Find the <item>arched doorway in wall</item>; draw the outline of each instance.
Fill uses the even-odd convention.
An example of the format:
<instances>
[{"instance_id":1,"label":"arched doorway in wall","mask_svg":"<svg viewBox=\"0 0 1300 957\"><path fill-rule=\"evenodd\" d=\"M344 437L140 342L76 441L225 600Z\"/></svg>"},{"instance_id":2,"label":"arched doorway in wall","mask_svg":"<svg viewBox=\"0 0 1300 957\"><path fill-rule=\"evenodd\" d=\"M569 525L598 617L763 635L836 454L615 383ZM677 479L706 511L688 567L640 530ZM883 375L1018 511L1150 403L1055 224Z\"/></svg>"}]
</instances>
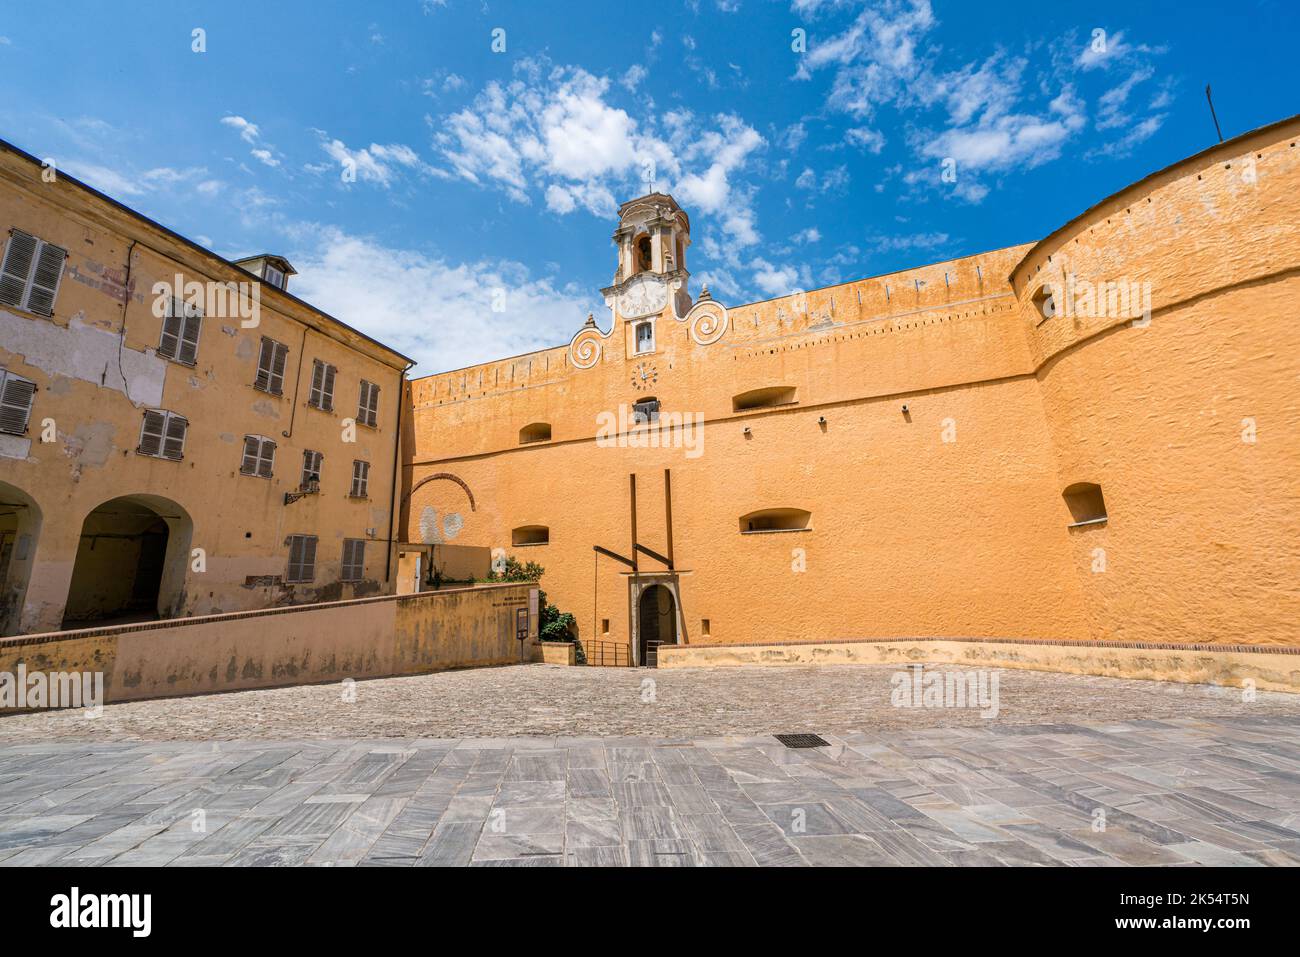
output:
<instances>
[{"instance_id":1,"label":"arched doorway in wall","mask_svg":"<svg viewBox=\"0 0 1300 957\"><path fill-rule=\"evenodd\" d=\"M655 583L647 586L640 593L637 603L637 654L636 663L642 666L657 667L658 647L662 644L678 644L678 619L677 602L672 590L665 584Z\"/></svg>"},{"instance_id":2,"label":"arched doorway in wall","mask_svg":"<svg viewBox=\"0 0 1300 957\"><path fill-rule=\"evenodd\" d=\"M0 482L0 636L17 635L20 631L23 608L39 539L42 518L40 510L31 496L14 486Z\"/></svg>"},{"instance_id":3,"label":"arched doorway in wall","mask_svg":"<svg viewBox=\"0 0 1300 957\"><path fill-rule=\"evenodd\" d=\"M168 618L178 613L183 600L193 527L188 514L175 502L153 495L130 495L107 501L85 516L64 614L63 628L82 628L97 625Z\"/></svg>"}]
</instances>

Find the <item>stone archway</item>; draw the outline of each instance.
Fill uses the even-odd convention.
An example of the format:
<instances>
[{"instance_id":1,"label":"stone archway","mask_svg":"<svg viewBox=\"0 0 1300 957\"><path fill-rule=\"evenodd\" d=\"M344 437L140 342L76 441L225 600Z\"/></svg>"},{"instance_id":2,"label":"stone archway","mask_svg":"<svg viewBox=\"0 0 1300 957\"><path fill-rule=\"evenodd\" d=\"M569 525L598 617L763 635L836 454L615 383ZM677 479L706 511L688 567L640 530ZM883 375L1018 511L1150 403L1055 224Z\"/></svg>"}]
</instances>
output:
<instances>
[{"instance_id":1,"label":"stone archway","mask_svg":"<svg viewBox=\"0 0 1300 957\"><path fill-rule=\"evenodd\" d=\"M680 644L683 636L680 602L676 580L667 576L657 576L633 583L633 638L634 666L657 667L657 647L662 644Z\"/></svg>"},{"instance_id":2,"label":"stone archway","mask_svg":"<svg viewBox=\"0 0 1300 957\"><path fill-rule=\"evenodd\" d=\"M108 622L170 618L181 612L193 530L192 520L184 510L172 500L150 495L131 495L109 500L90 512L84 520L64 613L63 628L87 627Z\"/></svg>"},{"instance_id":3,"label":"stone archway","mask_svg":"<svg viewBox=\"0 0 1300 957\"><path fill-rule=\"evenodd\" d=\"M20 632L24 606L42 525L42 516L39 507L31 496L14 486L0 482L0 636L14 635Z\"/></svg>"}]
</instances>

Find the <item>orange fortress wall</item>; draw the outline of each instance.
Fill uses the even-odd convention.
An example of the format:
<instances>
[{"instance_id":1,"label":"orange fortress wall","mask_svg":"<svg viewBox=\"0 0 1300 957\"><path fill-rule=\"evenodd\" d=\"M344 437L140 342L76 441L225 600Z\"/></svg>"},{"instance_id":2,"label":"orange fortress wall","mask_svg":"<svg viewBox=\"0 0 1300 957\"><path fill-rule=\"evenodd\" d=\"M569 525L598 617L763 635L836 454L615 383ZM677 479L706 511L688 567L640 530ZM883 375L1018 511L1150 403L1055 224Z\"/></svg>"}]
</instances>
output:
<instances>
[{"instance_id":1,"label":"orange fortress wall","mask_svg":"<svg viewBox=\"0 0 1300 957\"><path fill-rule=\"evenodd\" d=\"M955 637L1253 644L1294 644L1300 612L1300 522L1297 518L1300 344L1294 311L1300 286L1300 125L1294 118L1194 156L1110 198L1043 241L731 309L686 294L689 220L669 197L652 194L621 209L611 330L586 326L569 345L412 381L405 484L407 541L484 546L544 565L547 596L578 619L580 637L637 645L647 621L637 597L649 583L664 584L676 600L657 592L660 641L689 645L828 641L868 637ZM1120 280L1150 291L1151 315L1094 317L1080 288ZM592 547L632 554L629 475L637 478L637 539L655 552L668 553L664 470L671 470L673 572L643 553L637 574ZM1107 518L1082 523L1062 494L1077 482L1100 485ZM654 397L660 421L624 427L631 405ZM781 510L774 522L805 527L766 529L761 510Z\"/></svg>"}]
</instances>

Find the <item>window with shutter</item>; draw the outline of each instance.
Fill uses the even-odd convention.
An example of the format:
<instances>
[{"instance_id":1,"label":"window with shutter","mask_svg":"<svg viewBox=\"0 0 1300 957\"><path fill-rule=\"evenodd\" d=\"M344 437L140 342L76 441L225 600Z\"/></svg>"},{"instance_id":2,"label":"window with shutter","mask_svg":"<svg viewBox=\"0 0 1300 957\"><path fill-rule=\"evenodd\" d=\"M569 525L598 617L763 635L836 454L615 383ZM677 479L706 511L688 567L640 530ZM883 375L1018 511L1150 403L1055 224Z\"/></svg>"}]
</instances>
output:
<instances>
[{"instance_id":1,"label":"window with shutter","mask_svg":"<svg viewBox=\"0 0 1300 957\"><path fill-rule=\"evenodd\" d=\"M267 478L272 477L274 456L276 444L273 440L261 436L245 435L243 454L240 471L244 474Z\"/></svg>"},{"instance_id":2,"label":"window with shutter","mask_svg":"<svg viewBox=\"0 0 1300 957\"><path fill-rule=\"evenodd\" d=\"M184 417L168 412L162 447L162 457L178 461L182 459L188 425L188 421Z\"/></svg>"},{"instance_id":3,"label":"window with shutter","mask_svg":"<svg viewBox=\"0 0 1300 957\"><path fill-rule=\"evenodd\" d=\"M364 576L364 558L365 540L357 539L345 539L343 546L341 580L347 582L353 582L361 580Z\"/></svg>"},{"instance_id":4,"label":"window with shutter","mask_svg":"<svg viewBox=\"0 0 1300 957\"><path fill-rule=\"evenodd\" d=\"M196 362L202 321L202 313L197 304L187 303L184 307L184 318L181 336L179 359L182 363L192 365Z\"/></svg>"},{"instance_id":5,"label":"window with shutter","mask_svg":"<svg viewBox=\"0 0 1300 957\"><path fill-rule=\"evenodd\" d=\"M34 263L39 242L36 238L19 230L13 229L7 244L3 264L0 268L0 303L21 308L25 298L27 283Z\"/></svg>"},{"instance_id":6,"label":"window with shutter","mask_svg":"<svg viewBox=\"0 0 1300 957\"><path fill-rule=\"evenodd\" d=\"M183 458L184 445L189 422L182 416L163 410L145 410L143 417L140 438L137 450L139 454L179 461Z\"/></svg>"},{"instance_id":7,"label":"window with shutter","mask_svg":"<svg viewBox=\"0 0 1300 957\"><path fill-rule=\"evenodd\" d=\"M308 535L292 535L288 537L289 559L286 581L290 583L309 583L313 581L317 537Z\"/></svg>"},{"instance_id":8,"label":"window with shutter","mask_svg":"<svg viewBox=\"0 0 1300 957\"><path fill-rule=\"evenodd\" d=\"M283 394L283 385L284 373L287 360L287 346L274 340L262 337L257 376L254 385L256 389L277 395Z\"/></svg>"},{"instance_id":9,"label":"window with shutter","mask_svg":"<svg viewBox=\"0 0 1300 957\"><path fill-rule=\"evenodd\" d=\"M164 358L175 359L179 356L181 339L184 329L184 304L174 296L168 299L167 312L164 318L158 351Z\"/></svg>"},{"instance_id":10,"label":"window with shutter","mask_svg":"<svg viewBox=\"0 0 1300 957\"><path fill-rule=\"evenodd\" d=\"M368 475L370 463L359 460L354 460L350 497L357 498L367 498L368 484Z\"/></svg>"},{"instance_id":11,"label":"window with shutter","mask_svg":"<svg viewBox=\"0 0 1300 957\"><path fill-rule=\"evenodd\" d=\"M51 316L67 255L66 250L14 228L6 247L4 259L0 266L0 303Z\"/></svg>"},{"instance_id":12,"label":"window with shutter","mask_svg":"<svg viewBox=\"0 0 1300 957\"><path fill-rule=\"evenodd\" d=\"M164 318L158 351L163 357L188 365L194 365L197 358L198 345L202 319L202 314L198 306L174 297L168 300L167 314Z\"/></svg>"},{"instance_id":13,"label":"window with shutter","mask_svg":"<svg viewBox=\"0 0 1300 957\"><path fill-rule=\"evenodd\" d=\"M333 399L334 383L337 370L331 365L318 360L313 360L313 373L309 399L309 404L325 411L333 411Z\"/></svg>"},{"instance_id":14,"label":"window with shutter","mask_svg":"<svg viewBox=\"0 0 1300 957\"><path fill-rule=\"evenodd\" d=\"M365 380L361 380L360 387L360 394L357 421L370 427L377 427L377 417L379 390L378 386Z\"/></svg>"},{"instance_id":15,"label":"window with shutter","mask_svg":"<svg viewBox=\"0 0 1300 957\"><path fill-rule=\"evenodd\" d=\"M318 486L320 481L321 466L323 457L320 451L304 450L303 467L300 488L305 490L313 486Z\"/></svg>"},{"instance_id":16,"label":"window with shutter","mask_svg":"<svg viewBox=\"0 0 1300 957\"><path fill-rule=\"evenodd\" d=\"M150 410L144 412L139 444L137 450L141 454L151 456L160 456L166 423L166 412Z\"/></svg>"},{"instance_id":17,"label":"window with shutter","mask_svg":"<svg viewBox=\"0 0 1300 957\"><path fill-rule=\"evenodd\" d=\"M34 382L0 369L0 432L23 436L26 432L33 405L36 386Z\"/></svg>"}]
</instances>

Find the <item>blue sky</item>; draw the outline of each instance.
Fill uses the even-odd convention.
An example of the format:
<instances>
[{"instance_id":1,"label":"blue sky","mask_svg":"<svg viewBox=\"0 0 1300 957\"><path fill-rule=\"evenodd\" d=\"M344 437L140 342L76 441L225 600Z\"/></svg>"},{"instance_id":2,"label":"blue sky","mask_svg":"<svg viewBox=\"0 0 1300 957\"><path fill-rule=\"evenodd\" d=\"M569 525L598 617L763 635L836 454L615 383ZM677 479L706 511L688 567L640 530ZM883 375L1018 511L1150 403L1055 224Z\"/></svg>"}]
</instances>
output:
<instances>
[{"instance_id":1,"label":"blue sky","mask_svg":"<svg viewBox=\"0 0 1300 957\"><path fill-rule=\"evenodd\" d=\"M115 4L73 2L12 5L0 16L0 135L227 257L278 251L295 263L294 292L419 360L417 376L566 342L591 310L605 323L598 290L611 281L615 260L610 241L617 204L646 191L646 168L692 215L692 292L703 282L732 305L1040 238L1106 195L1216 141L1203 90L1210 81L1225 137L1300 112L1295 66L1300 10L1294 2L1041 4L926 0L666 0L662 3L393 0L383 3L282 2L255 4L139 0ZM193 30L203 29L205 52L194 52Z\"/></svg>"}]
</instances>

